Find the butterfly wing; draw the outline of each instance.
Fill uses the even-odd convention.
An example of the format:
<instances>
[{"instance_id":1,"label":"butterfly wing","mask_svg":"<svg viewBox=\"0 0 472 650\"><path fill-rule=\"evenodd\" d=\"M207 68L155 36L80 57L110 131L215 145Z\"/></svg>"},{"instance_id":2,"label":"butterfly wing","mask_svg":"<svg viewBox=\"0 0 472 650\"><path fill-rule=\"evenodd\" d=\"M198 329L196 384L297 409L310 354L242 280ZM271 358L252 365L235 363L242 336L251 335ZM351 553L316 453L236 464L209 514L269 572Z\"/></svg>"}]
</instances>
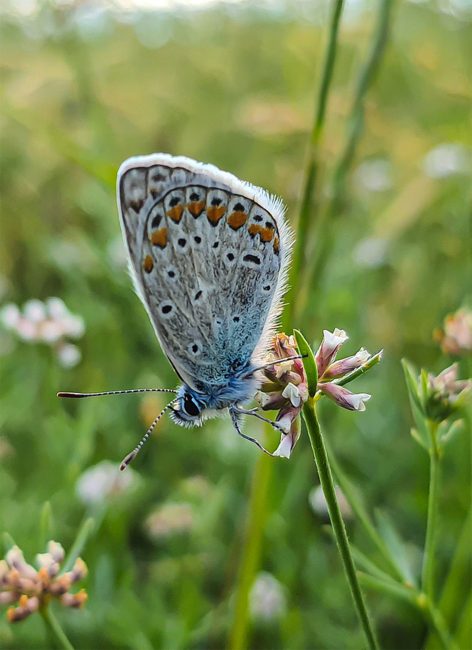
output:
<instances>
[{"instance_id":1,"label":"butterfly wing","mask_svg":"<svg viewBox=\"0 0 472 650\"><path fill-rule=\"evenodd\" d=\"M280 200L218 168L181 157L155 154L126 160L118 172L117 191L122 231L129 252L131 269L136 288L145 306L162 347L179 376L191 387L202 392L226 384L229 377L264 352L280 310L291 246L291 235L283 217L284 209Z\"/></svg>"}]
</instances>

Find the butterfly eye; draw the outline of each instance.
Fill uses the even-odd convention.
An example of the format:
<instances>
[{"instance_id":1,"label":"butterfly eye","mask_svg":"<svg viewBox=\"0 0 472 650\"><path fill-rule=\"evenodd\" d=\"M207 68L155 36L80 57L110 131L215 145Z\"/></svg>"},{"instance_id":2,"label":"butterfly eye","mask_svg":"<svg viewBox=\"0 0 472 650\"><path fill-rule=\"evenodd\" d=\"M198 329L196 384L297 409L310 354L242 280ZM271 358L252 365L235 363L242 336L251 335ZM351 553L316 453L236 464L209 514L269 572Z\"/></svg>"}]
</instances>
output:
<instances>
[{"instance_id":1,"label":"butterfly eye","mask_svg":"<svg viewBox=\"0 0 472 650\"><path fill-rule=\"evenodd\" d=\"M183 406L184 411L189 415L195 417L200 415L200 409L198 405L194 400L191 395L187 393L184 397Z\"/></svg>"}]
</instances>

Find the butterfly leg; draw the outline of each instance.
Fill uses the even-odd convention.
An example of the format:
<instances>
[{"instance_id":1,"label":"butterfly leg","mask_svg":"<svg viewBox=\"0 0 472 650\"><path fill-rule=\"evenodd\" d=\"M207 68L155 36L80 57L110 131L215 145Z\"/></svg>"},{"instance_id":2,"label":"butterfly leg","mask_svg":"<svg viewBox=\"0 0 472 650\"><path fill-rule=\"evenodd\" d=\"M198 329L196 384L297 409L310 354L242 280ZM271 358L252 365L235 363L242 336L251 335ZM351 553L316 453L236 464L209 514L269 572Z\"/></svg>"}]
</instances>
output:
<instances>
[{"instance_id":1,"label":"butterfly leg","mask_svg":"<svg viewBox=\"0 0 472 650\"><path fill-rule=\"evenodd\" d=\"M274 458L274 454L266 449L258 440L247 435L242 432L239 425L238 413L241 413L233 409L229 409L229 411L233 425L239 435L243 438L253 443L260 449L265 453Z\"/></svg>"},{"instance_id":2,"label":"butterfly leg","mask_svg":"<svg viewBox=\"0 0 472 650\"><path fill-rule=\"evenodd\" d=\"M257 413L257 409L244 409L237 407L235 412L245 415L250 415L255 417L264 422L269 424L284 435L287 435L287 433L277 422L264 417Z\"/></svg>"}]
</instances>

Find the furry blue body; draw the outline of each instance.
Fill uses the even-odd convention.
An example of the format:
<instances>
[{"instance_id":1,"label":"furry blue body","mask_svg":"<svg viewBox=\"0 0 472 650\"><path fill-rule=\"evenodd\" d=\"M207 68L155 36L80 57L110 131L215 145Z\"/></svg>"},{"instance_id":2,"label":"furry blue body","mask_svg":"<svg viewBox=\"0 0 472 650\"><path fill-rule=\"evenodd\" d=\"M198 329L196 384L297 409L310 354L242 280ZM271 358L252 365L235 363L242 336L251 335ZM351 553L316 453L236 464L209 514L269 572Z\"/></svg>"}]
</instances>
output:
<instances>
[{"instance_id":1,"label":"furry blue body","mask_svg":"<svg viewBox=\"0 0 472 650\"><path fill-rule=\"evenodd\" d=\"M182 426L200 426L204 420L217 416L218 412L246 402L252 398L260 383L254 376L255 366L251 362L237 373L229 377L227 383L223 385L211 385L199 384L200 392L183 383L178 389L176 399L178 407L171 410L171 417L176 423ZM190 404L189 398L196 407L194 416L184 406ZM195 413L198 408L199 414Z\"/></svg>"}]
</instances>

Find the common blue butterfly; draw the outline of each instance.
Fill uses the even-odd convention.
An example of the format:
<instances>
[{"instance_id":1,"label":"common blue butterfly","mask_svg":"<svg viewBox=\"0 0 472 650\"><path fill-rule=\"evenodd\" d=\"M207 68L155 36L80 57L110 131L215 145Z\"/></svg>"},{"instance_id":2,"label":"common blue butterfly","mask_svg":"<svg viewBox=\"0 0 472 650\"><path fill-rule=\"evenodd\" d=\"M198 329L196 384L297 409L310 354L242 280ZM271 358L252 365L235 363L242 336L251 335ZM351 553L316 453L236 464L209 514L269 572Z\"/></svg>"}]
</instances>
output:
<instances>
[{"instance_id":1,"label":"common blue butterfly","mask_svg":"<svg viewBox=\"0 0 472 650\"><path fill-rule=\"evenodd\" d=\"M63 397L80 397L151 391L175 392L175 397L158 416L136 448L123 460L122 469L134 458L164 412L169 408L173 421L182 426L200 426L205 419L227 412L239 434L265 450L258 441L242 433L240 429L241 416L247 414L266 420L254 410L246 410L242 406L253 397L260 384L256 371L264 367L264 359L281 310L281 301L286 285L293 236L284 218L284 206L280 199L211 165L198 162L186 157L174 157L165 153L129 158L119 168L117 182L117 199L123 236L129 255L130 268L135 288L145 307L162 348L183 384L175 391L168 389L137 389L99 393L58 393Z\"/></svg>"}]
</instances>

